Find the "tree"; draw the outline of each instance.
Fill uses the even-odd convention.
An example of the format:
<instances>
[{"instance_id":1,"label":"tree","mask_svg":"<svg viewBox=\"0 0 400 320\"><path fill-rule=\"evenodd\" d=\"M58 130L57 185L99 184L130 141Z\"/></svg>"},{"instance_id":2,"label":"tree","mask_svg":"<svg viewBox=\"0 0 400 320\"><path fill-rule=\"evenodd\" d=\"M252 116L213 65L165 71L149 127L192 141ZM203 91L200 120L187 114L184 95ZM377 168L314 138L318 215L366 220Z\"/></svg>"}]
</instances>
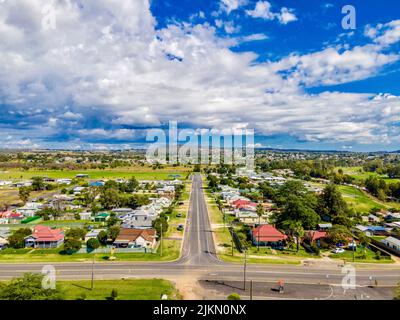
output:
<instances>
[{"instance_id":1,"label":"tree","mask_svg":"<svg viewBox=\"0 0 400 320\"><path fill-rule=\"evenodd\" d=\"M25 246L25 237L26 237L32 234L31 230L28 228L21 228L17 230L12 234L12 235L8 237L9 246L12 248L17 249L26 247Z\"/></svg>"},{"instance_id":2,"label":"tree","mask_svg":"<svg viewBox=\"0 0 400 320\"><path fill-rule=\"evenodd\" d=\"M342 197L341 193L337 186L333 184L328 184L324 189L322 193L318 199L318 204L317 208L321 217L329 217L329 221L330 220L339 215L344 215L348 209L347 205L345 201Z\"/></svg>"},{"instance_id":3,"label":"tree","mask_svg":"<svg viewBox=\"0 0 400 320\"><path fill-rule=\"evenodd\" d=\"M90 238L87 242L87 247L94 250L100 247L100 243L98 239L96 238Z\"/></svg>"},{"instance_id":4,"label":"tree","mask_svg":"<svg viewBox=\"0 0 400 320\"><path fill-rule=\"evenodd\" d=\"M166 215L160 215L160 217L159 217L152 222L152 225L155 230L156 230L157 234L161 234L161 227L164 235L166 233L169 227L168 222L165 216Z\"/></svg>"},{"instance_id":5,"label":"tree","mask_svg":"<svg viewBox=\"0 0 400 320\"><path fill-rule=\"evenodd\" d=\"M19 188L19 197L21 201L25 204L28 200L30 196L31 189L32 188L23 186Z\"/></svg>"},{"instance_id":6,"label":"tree","mask_svg":"<svg viewBox=\"0 0 400 320\"><path fill-rule=\"evenodd\" d=\"M286 202L283 208L282 213L277 216L277 223L279 227L284 227L287 222L285 221L300 221L304 229L310 230L315 228L320 221L320 217L319 216L310 205L306 198L294 195L290 195L286 200Z\"/></svg>"},{"instance_id":7,"label":"tree","mask_svg":"<svg viewBox=\"0 0 400 320\"><path fill-rule=\"evenodd\" d=\"M26 273L22 277L13 279L10 283L0 288L0 300L63 300L64 295L59 289L44 288L42 284L44 276L40 274Z\"/></svg>"},{"instance_id":8,"label":"tree","mask_svg":"<svg viewBox=\"0 0 400 320\"><path fill-rule=\"evenodd\" d=\"M80 250L82 246L82 242L78 239L72 238L67 238L64 242L64 250L69 254L71 254Z\"/></svg>"},{"instance_id":9,"label":"tree","mask_svg":"<svg viewBox=\"0 0 400 320\"><path fill-rule=\"evenodd\" d=\"M352 236L351 232L350 231L346 226L340 225L335 225L328 231L327 236L328 241L332 243L333 244L346 243Z\"/></svg>"},{"instance_id":10,"label":"tree","mask_svg":"<svg viewBox=\"0 0 400 320\"><path fill-rule=\"evenodd\" d=\"M42 177L32 177L32 187L31 185L32 190L37 191L45 190L46 189L46 185Z\"/></svg>"},{"instance_id":11,"label":"tree","mask_svg":"<svg viewBox=\"0 0 400 320\"><path fill-rule=\"evenodd\" d=\"M108 230L108 237L114 241L115 241L115 240L118 236L120 232L120 227L118 226L111 226Z\"/></svg>"},{"instance_id":12,"label":"tree","mask_svg":"<svg viewBox=\"0 0 400 320\"><path fill-rule=\"evenodd\" d=\"M261 203L259 203L258 205L257 203L256 212L257 216L258 214L259 222L259 227L261 224L261 218L264 214L264 209ZM258 229L258 233L257 238L258 236L257 243L257 250L259 250L259 241L260 243L259 239L260 239L259 237L260 227Z\"/></svg>"},{"instance_id":13,"label":"tree","mask_svg":"<svg viewBox=\"0 0 400 320\"><path fill-rule=\"evenodd\" d=\"M85 229L77 228L72 228L68 230L65 235L66 238L73 238L78 240L84 240L86 234L86 230Z\"/></svg>"},{"instance_id":14,"label":"tree","mask_svg":"<svg viewBox=\"0 0 400 320\"><path fill-rule=\"evenodd\" d=\"M131 177L126 186L126 192L133 192L137 190L139 186L139 183L135 177Z\"/></svg>"},{"instance_id":15,"label":"tree","mask_svg":"<svg viewBox=\"0 0 400 320\"><path fill-rule=\"evenodd\" d=\"M304 235L304 229L302 225L301 221L297 221L290 220L285 222L285 225L284 223L285 229L289 230L289 231L292 236L292 237L296 237L296 242L297 252L299 251L300 247L300 240Z\"/></svg>"},{"instance_id":16,"label":"tree","mask_svg":"<svg viewBox=\"0 0 400 320\"><path fill-rule=\"evenodd\" d=\"M117 190L113 188L104 188L101 193L100 200L99 200L103 208L107 209L111 209L118 206L120 202L120 198L119 194Z\"/></svg>"},{"instance_id":17,"label":"tree","mask_svg":"<svg viewBox=\"0 0 400 320\"><path fill-rule=\"evenodd\" d=\"M97 237L99 241L102 245L106 245L108 236L106 231L102 230L103 231L100 231Z\"/></svg>"}]
</instances>

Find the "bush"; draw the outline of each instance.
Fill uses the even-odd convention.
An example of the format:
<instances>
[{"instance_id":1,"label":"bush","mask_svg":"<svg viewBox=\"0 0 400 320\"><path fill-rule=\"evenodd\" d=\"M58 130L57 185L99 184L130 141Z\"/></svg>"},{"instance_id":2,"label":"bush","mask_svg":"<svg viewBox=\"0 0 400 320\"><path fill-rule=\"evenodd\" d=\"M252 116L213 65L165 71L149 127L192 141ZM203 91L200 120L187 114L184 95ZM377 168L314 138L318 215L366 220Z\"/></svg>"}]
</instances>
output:
<instances>
[{"instance_id":1,"label":"bush","mask_svg":"<svg viewBox=\"0 0 400 320\"><path fill-rule=\"evenodd\" d=\"M227 298L227 300L241 300L241 299L240 295L236 293L234 293L230 294Z\"/></svg>"},{"instance_id":2,"label":"bush","mask_svg":"<svg viewBox=\"0 0 400 320\"><path fill-rule=\"evenodd\" d=\"M69 238L65 240L64 245L64 250L65 250L67 254L71 254L75 252L80 250L82 246L82 244L80 240L73 238Z\"/></svg>"},{"instance_id":3,"label":"bush","mask_svg":"<svg viewBox=\"0 0 400 320\"><path fill-rule=\"evenodd\" d=\"M86 242L88 248L92 249L96 249L100 247L100 243L98 239L96 238L92 238L88 240L87 243Z\"/></svg>"}]
</instances>

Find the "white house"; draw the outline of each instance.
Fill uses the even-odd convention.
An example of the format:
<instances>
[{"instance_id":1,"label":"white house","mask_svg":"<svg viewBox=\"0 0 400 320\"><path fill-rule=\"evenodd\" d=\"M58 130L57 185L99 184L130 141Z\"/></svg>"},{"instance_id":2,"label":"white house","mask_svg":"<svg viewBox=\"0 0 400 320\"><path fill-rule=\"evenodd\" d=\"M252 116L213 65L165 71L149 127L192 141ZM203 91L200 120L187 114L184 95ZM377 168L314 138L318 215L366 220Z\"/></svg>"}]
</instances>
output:
<instances>
[{"instance_id":1,"label":"white house","mask_svg":"<svg viewBox=\"0 0 400 320\"><path fill-rule=\"evenodd\" d=\"M16 212L21 214L26 217L33 217L43 206L43 204L42 203L34 202L27 202L24 206L16 209Z\"/></svg>"}]
</instances>

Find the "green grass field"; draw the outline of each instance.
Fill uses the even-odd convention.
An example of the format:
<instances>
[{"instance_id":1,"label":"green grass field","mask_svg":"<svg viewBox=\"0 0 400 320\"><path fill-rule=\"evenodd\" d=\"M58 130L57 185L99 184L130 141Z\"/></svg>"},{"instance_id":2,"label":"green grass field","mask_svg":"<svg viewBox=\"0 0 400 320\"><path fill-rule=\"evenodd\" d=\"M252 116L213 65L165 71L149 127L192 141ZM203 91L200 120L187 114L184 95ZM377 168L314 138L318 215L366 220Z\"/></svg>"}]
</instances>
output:
<instances>
[{"instance_id":1,"label":"green grass field","mask_svg":"<svg viewBox=\"0 0 400 320\"><path fill-rule=\"evenodd\" d=\"M393 202L382 202L373 198L361 190L353 187L347 186L339 186L339 188L342 193L343 197L350 207L358 212L365 213L369 212L373 208L385 209L392 208L400 208L400 204Z\"/></svg>"},{"instance_id":2,"label":"green grass field","mask_svg":"<svg viewBox=\"0 0 400 320\"><path fill-rule=\"evenodd\" d=\"M391 259L387 259L381 258L380 260L376 259L376 257L375 253L371 250L367 248L366 249L357 248L356 252L354 254L354 262L367 263L391 263L395 262ZM351 250L347 250L343 253L339 254L332 254L328 257L335 259L342 259L348 262L352 262L353 260L353 253ZM361 255L364 251L365 250L365 259L363 259Z\"/></svg>"},{"instance_id":3,"label":"green grass field","mask_svg":"<svg viewBox=\"0 0 400 320\"><path fill-rule=\"evenodd\" d=\"M51 178L55 179L60 178L75 178L76 175L81 173L89 175L89 179L115 179L117 178L128 179L133 176L139 180L164 180L171 179L170 175L180 175L180 179L185 179L188 172L187 168L176 169L178 168L169 168L171 169L153 170L150 169L139 171L141 169L129 170L131 169L119 170L108 169L102 170L28 170L26 171L18 170L0 171L0 179L9 179L13 180L22 179L31 179L32 177L39 176Z\"/></svg>"},{"instance_id":4,"label":"green grass field","mask_svg":"<svg viewBox=\"0 0 400 320\"><path fill-rule=\"evenodd\" d=\"M159 279L126 279L122 280L95 280L93 290L91 290L91 283L89 280L77 281L59 281L58 284L60 290L64 292L66 300L75 300L85 298L85 300L105 300L111 295L111 291L114 289L118 292L117 300L159 300L163 294L167 295L169 300L175 300L180 299L180 295L174 285L170 281Z\"/></svg>"},{"instance_id":5,"label":"green grass field","mask_svg":"<svg viewBox=\"0 0 400 320\"><path fill-rule=\"evenodd\" d=\"M400 182L400 179L391 179L386 175L381 175L376 173L370 172L364 172L362 168L363 167L357 166L355 167L339 167L335 168L337 172L337 170L342 169L344 174L350 175L358 181L364 180L368 178L370 176L375 176L384 179L387 183L391 183Z\"/></svg>"},{"instance_id":6,"label":"green grass field","mask_svg":"<svg viewBox=\"0 0 400 320\"><path fill-rule=\"evenodd\" d=\"M49 262L90 262L93 258L93 254L89 253L77 253L69 255L60 254L61 248L55 249L7 249L0 251L0 263L20 263ZM178 259L180 252L180 241L168 240L163 240L163 256L160 255L160 247L156 253L115 253L116 261L172 261ZM96 261L107 261L110 255L105 253L96 253L94 255Z\"/></svg>"}]
</instances>

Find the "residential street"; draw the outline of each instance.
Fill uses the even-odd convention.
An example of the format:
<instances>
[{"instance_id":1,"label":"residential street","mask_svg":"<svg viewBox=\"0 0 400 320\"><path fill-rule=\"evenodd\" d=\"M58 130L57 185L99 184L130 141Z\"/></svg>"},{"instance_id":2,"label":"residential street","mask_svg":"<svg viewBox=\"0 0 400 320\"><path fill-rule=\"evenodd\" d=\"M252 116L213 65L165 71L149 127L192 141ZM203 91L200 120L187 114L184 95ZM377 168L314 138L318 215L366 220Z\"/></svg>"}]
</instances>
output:
<instances>
[{"instance_id":1,"label":"residential street","mask_svg":"<svg viewBox=\"0 0 400 320\"><path fill-rule=\"evenodd\" d=\"M219 260L216 255L206 204L203 193L201 175L196 175L193 180L189 211L181 258L173 262L134 263L130 262L96 262L93 268L95 279L146 278L158 278L169 279L175 282L186 299L224 299L230 292L237 292L246 298L250 297L249 284L253 279L253 299L391 299L392 286L396 285L400 280L400 270L397 265L368 265L357 268L356 289L344 291L341 286L344 275L339 265L329 264L292 266L294 265L247 265L246 277L247 281L247 291L243 291L243 285L244 269L242 264L226 263ZM92 263L54 263L58 279L90 279L92 270ZM27 272L40 272L44 264L12 264L2 263L0 267L0 280L9 279ZM274 288L279 280L284 280L286 289L284 293L277 293ZM377 284L380 288L369 288L368 286Z\"/></svg>"}]
</instances>

